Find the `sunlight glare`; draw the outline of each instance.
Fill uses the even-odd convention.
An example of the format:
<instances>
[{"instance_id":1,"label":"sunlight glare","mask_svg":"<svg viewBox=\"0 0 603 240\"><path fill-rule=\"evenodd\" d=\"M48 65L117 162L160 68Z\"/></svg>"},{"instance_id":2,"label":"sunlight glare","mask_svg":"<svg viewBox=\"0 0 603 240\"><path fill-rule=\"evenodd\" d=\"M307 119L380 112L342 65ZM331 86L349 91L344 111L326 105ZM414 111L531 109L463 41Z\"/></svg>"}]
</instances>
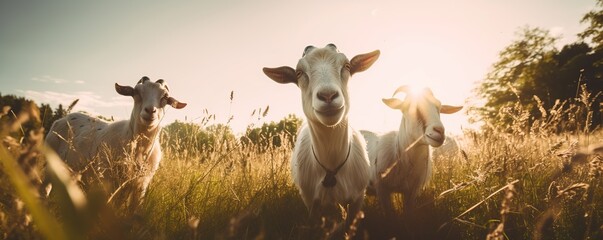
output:
<instances>
[{"instance_id":1,"label":"sunlight glare","mask_svg":"<svg viewBox=\"0 0 603 240\"><path fill-rule=\"evenodd\" d=\"M415 98L422 96L425 91L427 88L427 87L419 85L410 85L409 92L409 94Z\"/></svg>"},{"instance_id":2,"label":"sunlight glare","mask_svg":"<svg viewBox=\"0 0 603 240\"><path fill-rule=\"evenodd\" d=\"M413 75L408 77L404 79L412 79L411 83L404 85L408 88L405 90L395 91L392 97L395 97L401 93L404 93L404 95L411 96L415 98L423 95L423 94L428 87L423 83L427 83L431 81L430 80L423 72L423 74L417 72L409 74L407 75ZM403 99L405 98L401 96L397 98Z\"/></svg>"}]
</instances>

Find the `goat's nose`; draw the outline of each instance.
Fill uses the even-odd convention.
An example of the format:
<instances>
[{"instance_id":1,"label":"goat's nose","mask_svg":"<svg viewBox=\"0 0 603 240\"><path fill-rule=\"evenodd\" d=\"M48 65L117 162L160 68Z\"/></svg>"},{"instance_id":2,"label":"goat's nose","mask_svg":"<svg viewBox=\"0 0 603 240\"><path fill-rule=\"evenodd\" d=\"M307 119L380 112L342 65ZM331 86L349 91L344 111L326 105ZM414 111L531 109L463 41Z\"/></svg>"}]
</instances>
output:
<instances>
[{"instance_id":1,"label":"goat's nose","mask_svg":"<svg viewBox=\"0 0 603 240\"><path fill-rule=\"evenodd\" d=\"M157 110L155 107L146 107L145 110L146 113L151 114L155 113Z\"/></svg>"},{"instance_id":2,"label":"goat's nose","mask_svg":"<svg viewBox=\"0 0 603 240\"><path fill-rule=\"evenodd\" d=\"M433 131L434 131L439 134L443 136L444 136L445 130L443 126L435 126L433 127Z\"/></svg>"},{"instance_id":3,"label":"goat's nose","mask_svg":"<svg viewBox=\"0 0 603 240\"><path fill-rule=\"evenodd\" d=\"M330 103L339 96L339 95L338 91L330 90L324 90L326 91L321 91L317 93L317 97L318 99L327 103Z\"/></svg>"}]
</instances>

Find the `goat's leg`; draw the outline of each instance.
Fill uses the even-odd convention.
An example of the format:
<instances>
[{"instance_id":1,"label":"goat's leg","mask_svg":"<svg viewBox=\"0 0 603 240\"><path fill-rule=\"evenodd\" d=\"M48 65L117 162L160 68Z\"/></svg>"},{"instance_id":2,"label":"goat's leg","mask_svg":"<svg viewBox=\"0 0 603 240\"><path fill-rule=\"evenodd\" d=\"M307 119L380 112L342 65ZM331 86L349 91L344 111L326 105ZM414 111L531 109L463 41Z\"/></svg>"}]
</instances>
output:
<instances>
[{"instance_id":1,"label":"goat's leg","mask_svg":"<svg viewBox=\"0 0 603 240\"><path fill-rule=\"evenodd\" d=\"M309 217L310 221L312 224L316 224L316 223L320 224L321 215L322 211L322 208L319 200L314 200L309 206Z\"/></svg>"},{"instance_id":2,"label":"goat's leg","mask_svg":"<svg viewBox=\"0 0 603 240\"><path fill-rule=\"evenodd\" d=\"M356 199L347 201L346 207L345 212L346 210L346 217L343 223L338 224L336 228L329 234L329 239L344 239L347 232L349 232L350 228L354 222L356 218L358 213L359 213L364 201L364 194Z\"/></svg>"},{"instance_id":3,"label":"goat's leg","mask_svg":"<svg viewBox=\"0 0 603 240\"><path fill-rule=\"evenodd\" d=\"M364 194L363 194L355 200L353 201L349 201L351 202L348 206L345 222L345 231L348 231L350 227L353 223L361 209L364 201Z\"/></svg>"},{"instance_id":4,"label":"goat's leg","mask_svg":"<svg viewBox=\"0 0 603 240\"><path fill-rule=\"evenodd\" d=\"M146 190L142 187L144 180L142 179L135 179L130 183L127 184L132 184L127 188L123 190L126 190L124 194L127 196L127 200L126 207L130 215L136 214L137 211L142 204L143 200L143 195Z\"/></svg>"},{"instance_id":5,"label":"goat's leg","mask_svg":"<svg viewBox=\"0 0 603 240\"><path fill-rule=\"evenodd\" d=\"M409 239L416 239L412 226L413 226L413 222L416 205L416 199L417 193L412 191L403 191L404 199L402 217L402 228L398 230L403 230L403 232L397 232L400 237L404 236L404 238Z\"/></svg>"},{"instance_id":6,"label":"goat's leg","mask_svg":"<svg viewBox=\"0 0 603 240\"><path fill-rule=\"evenodd\" d=\"M380 185L381 184L377 184L375 188L376 192L377 198L382 208L382 210L385 216L391 218L389 219L393 219L394 215L394 209L391 200L391 191L385 187Z\"/></svg>"},{"instance_id":7,"label":"goat's leg","mask_svg":"<svg viewBox=\"0 0 603 240\"><path fill-rule=\"evenodd\" d=\"M414 209L416 206L416 202L417 194L414 192L409 191L406 191L402 194L404 194L403 213L404 216L410 216L414 210Z\"/></svg>"},{"instance_id":8,"label":"goat's leg","mask_svg":"<svg viewBox=\"0 0 603 240\"><path fill-rule=\"evenodd\" d=\"M378 201L380 204L382 209L382 213L384 217L384 224L383 228L386 234L386 235L390 235L394 233L395 229L397 229L397 224L398 222L396 216L395 210L393 206L391 198L392 192L391 190L376 183L376 188L375 188Z\"/></svg>"}]
</instances>

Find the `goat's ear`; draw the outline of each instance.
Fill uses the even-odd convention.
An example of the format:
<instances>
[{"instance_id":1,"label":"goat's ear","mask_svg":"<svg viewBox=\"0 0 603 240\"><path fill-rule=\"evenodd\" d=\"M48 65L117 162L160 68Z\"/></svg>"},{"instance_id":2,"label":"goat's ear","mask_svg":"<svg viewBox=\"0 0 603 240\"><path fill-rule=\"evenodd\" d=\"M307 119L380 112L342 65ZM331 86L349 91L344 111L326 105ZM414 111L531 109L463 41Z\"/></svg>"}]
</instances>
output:
<instances>
[{"instance_id":1,"label":"goat's ear","mask_svg":"<svg viewBox=\"0 0 603 240\"><path fill-rule=\"evenodd\" d=\"M182 109L183 108L188 104L184 103L183 103L177 100L172 97L169 97L167 101L168 104L174 108L178 109Z\"/></svg>"},{"instance_id":2,"label":"goat's ear","mask_svg":"<svg viewBox=\"0 0 603 240\"><path fill-rule=\"evenodd\" d=\"M358 55L352 58L350 62L350 74L352 75L355 73L364 71L368 69L378 58L380 54L380 50L375 50L375 51L368 53Z\"/></svg>"},{"instance_id":3,"label":"goat's ear","mask_svg":"<svg viewBox=\"0 0 603 240\"><path fill-rule=\"evenodd\" d=\"M276 82L279 83L283 84L288 83L293 83L297 84L297 78L295 70L293 68L286 66L281 66L283 67L273 68L269 68L265 67L263 68L263 72L270 78Z\"/></svg>"},{"instance_id":4,"label":"goat's ear","mask_svg":"<svg viewBox=\"0 0 603 240\"><path fill-rule=\"evenodd\" d=\"M115 84L115 88L116 92L120 94L120 95L127 96L134 96L136 93L135 89L129 86L122 86L116 83Z\"/></svg>"},{"instance_id":5,"label":"goat's ear","mask_svg":"<svg viewBox=\"0 0 603 240\"><path fill-rule=\"evenodd\" d=\"M382 101L389 107L393 109L402 110L403 104L404 103L402 100L395 98L383 98Z\"/></svg>"},{"instance_id":6,"label":"goat's ear","mask_svg":"<svg viewBox=\"0 0 603 240\"><path fill-rule=\"evenodd\" d=\"M462 106L458 106L442 105L441 110L440 108L440 113L446 114L450 114L455 113L459 111L463 108Z\"/></svg>"}]
</instances>

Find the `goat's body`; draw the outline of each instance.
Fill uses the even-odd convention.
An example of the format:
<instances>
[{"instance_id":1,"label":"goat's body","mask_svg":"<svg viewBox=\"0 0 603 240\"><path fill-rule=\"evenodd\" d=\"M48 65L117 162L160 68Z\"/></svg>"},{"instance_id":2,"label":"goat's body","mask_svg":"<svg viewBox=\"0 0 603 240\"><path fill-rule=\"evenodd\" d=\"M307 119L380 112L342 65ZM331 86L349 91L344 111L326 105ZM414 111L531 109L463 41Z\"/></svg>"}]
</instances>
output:
<instances>
[{"instance_id":1,"label":"goat's body","mask_svg":"<svg viewBox=\"0 0 603 240\"><path fill-rule=\"evenodd\" d=\"M48 145L77 173L82 175L83 184L94 183L101 183L112 198L119 191L119 198L125 198L134 211L140 203L150 182L159 166L161 159L161 150L158 138L161 128L159 124L165 113L165 106L170 106L177 109L183 108L187 105L169 96L169 89L164 80L160 79L152 83L149 78L145 76L133 87L115 84L115 91L121 95L132 97L134 101L132 112L129 120L112 123L81 113L72 113L54 122L45 140Z\"/></svg>"},{"instance_id":2,"label":"goat's body","mask_svg":"<svg viewBox=\"0 0 603 240\"><path fill-rule=\"evenodd\" d=\"M430 89L412 92L408 86L401 86L393 93L404 92L408 94L404 101L396 98L383 99L384 103L392 109L400 110L403 114L400 125L399 130L380 135L367 131L361 131L367 142L367 148L372 167L371 186L375 191L379 200L387 214L391 216L393 209L391 202L391 193L398 192L404 194L404 211L412 210L419 193L427 184L431 176L433 163L430 157L430 147L440 147L445 140L444 127L440 120L440 113L450 114L459 111L462 107L443 105L434 96Z\"/></svg>"},{"instance_id":3,"label":"goat's body","mask_svg":"<svg viewBox=\"0 0 603 240\"><path fill-rule=\"evenodd\" d=\"M53 124L47 136L46 141L69 166L76 172L81 172L86 179L98 177L92 175L101 175L114 180L118 178L124 178L128 176L113 176L111 168L115 167L119 163L115 160L124 161L129 158L143 171L136 173L130 181L134 182L138 192L143 196L155 172L158 168L161 158L161 150L155 134L159 129L144 134L134 135L133 125L131 121L125 120L112 123L81 113L71 113ZM95 168L89 171L86 168Z\"/></svg>"},{"instance_id":4,"label":"goat's body","mask_svg":"<svg viewBox=\"0 0 603 240\"><path fill-rule=\"evenodd\" d=\"M346 163L342 165L336 176L337 184L331 188L327 188L322 185L323 178L326 174L326 170L320 166L314 156L312 149L313 143L310 129L306 124L300 131L292 157L291 164L293 179L299 190L305 204L311 211L317 207L351 204L363 200L365 189L370 181L370 168L364 141L359 133L349 128L344 131L351 131L351 139L346 140L351 144L349 157ZM338 153L339 159L322 160L321 163L332 170L340 163L344 161L348 151ZM314 206L317 202L321 206ZM330 164L327 162L335 162L335 164Z\"/></svg>"},{"instance_id":5,"label":"goat's body","mask_svg":"<svg viewBox=\"0 0 603 240\"><path fill-rule=\"evenodd\" d=\"M405 206L412 206L417 196L429 181L433 165L429 153L429 146L424 144L416 144L407 151L405 151L414 141L405 137L399 138L400 131L393 131L380 135L366 131L361 131L367 142L367 149L371 165L371 186L376 192L381 203L386 206L391 206L390 197L391 193L404 193L404 198Z\"/></svg>"},{"instance_id":6,"label":"goat's body","mask_svg":"<svg viewBox=\"0 0 603 240\"><path fill-rule=\"evenodd\" d=\"M322 214L322 207L342 205L347 209L345 224L337 228L337 235L342 237L354 220L362 205L366 188L370 179L370 167L364 141L360 133L349 127L347 115L350 108L350 102L347 85L348 80L354 73L366 70L376 61L379 55L379 51L358 55L350 60L342 53L338 52L335 44L329 44L323 48L318 48L311 46L305 48L302 57L298 62L296 69L286 66L275 68L263 68L265 74L277 83L294 83L301 89L302 105L307 121L298 134L298 138L292 154L291 167L293 179L306 206L310 211L311 218L316 218L318 214Z\"/></svg>"}]
</instances>

